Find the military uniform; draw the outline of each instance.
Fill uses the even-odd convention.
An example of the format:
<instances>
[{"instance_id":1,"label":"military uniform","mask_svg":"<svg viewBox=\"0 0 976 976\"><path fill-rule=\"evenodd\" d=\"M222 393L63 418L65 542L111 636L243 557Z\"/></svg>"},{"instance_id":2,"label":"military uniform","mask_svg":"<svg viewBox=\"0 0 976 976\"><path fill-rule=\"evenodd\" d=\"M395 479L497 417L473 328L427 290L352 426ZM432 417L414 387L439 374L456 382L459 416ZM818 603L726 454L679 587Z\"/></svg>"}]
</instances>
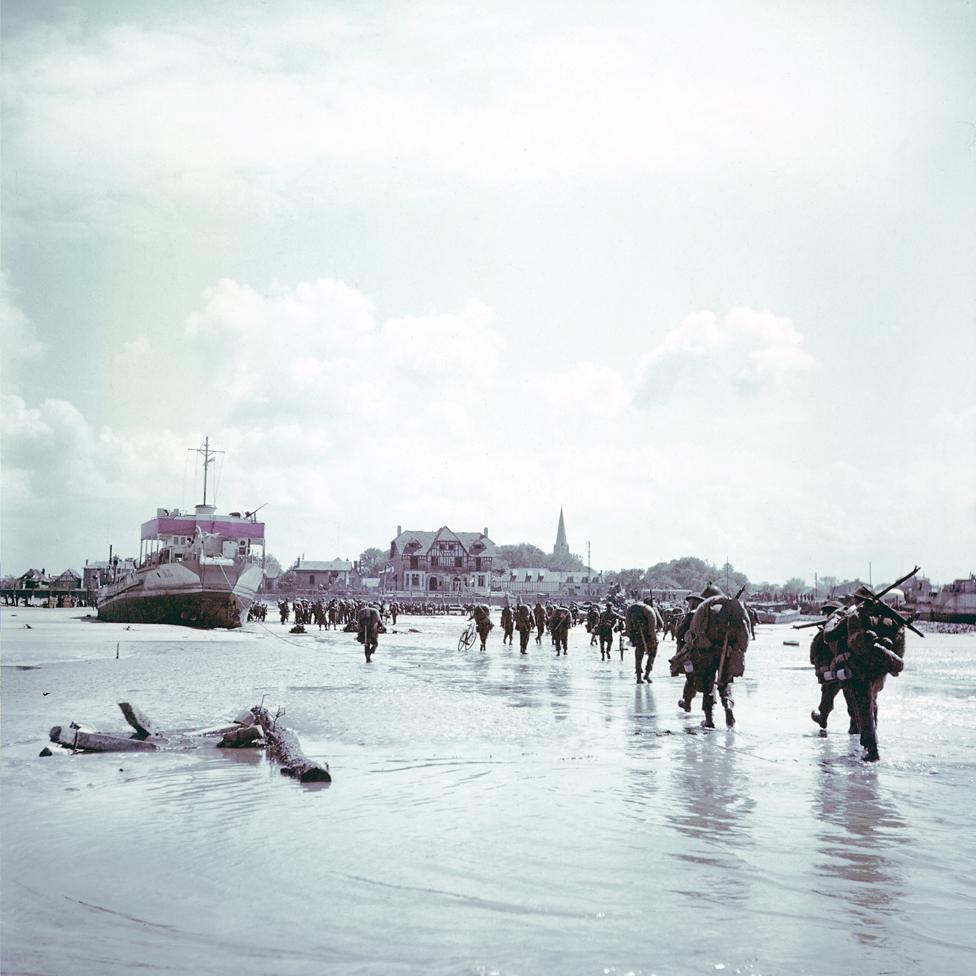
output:
<instances>
[{"instance_id":1,"label":"military uniform","mask_svg":"<svg viewBox=\"0 0 976 976\"><path fill-rule=\"evenodd\" d=\"M634 603L627 608L625 619L627 636L634 648L636 682L650 681L650 673L656 656L658 644L657 629L661 622L656 610L647 603Z\"/></svg>"}]
</instances>

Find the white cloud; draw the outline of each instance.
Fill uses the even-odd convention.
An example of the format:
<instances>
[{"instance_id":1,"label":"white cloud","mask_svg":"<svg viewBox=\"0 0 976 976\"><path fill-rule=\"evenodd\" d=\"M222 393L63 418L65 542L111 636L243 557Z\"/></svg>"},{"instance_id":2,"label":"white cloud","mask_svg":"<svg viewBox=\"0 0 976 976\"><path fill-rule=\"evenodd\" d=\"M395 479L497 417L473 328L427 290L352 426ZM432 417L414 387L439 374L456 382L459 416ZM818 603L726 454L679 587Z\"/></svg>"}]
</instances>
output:
<instances>
[{"instance_id":1,"label":"white cloud","mask_svg":"<svg viewBox=\"0 0 976 976\"><path fill-rule=\"evenodd\" d=\"M9 391L19 389L23 368L43 355L47 347L39 338L33 324L14 302L13 296L5 273L0 270L0 355L2 359L3 381L5 389Z\"/></svg>"},{"instance_id":2,"label":"white cloud","mask_svg":"<svg viewBox=\"0 0 976 976\"><path fill-rule=\"evenodd\" d=\"M720 317L708 310L696 312L667 332L662 340L645 358L642 365L643 377L637 393L637 402L644 405L665 399L680 387L693 394L704 388L719 393L755 393L768 388L781 386L789 379L812 368L817 362L804 347L804 338L789 318L777 316L770 312L737 307Z\"/></svg>"},{"instance_id":3,"label":"white cloud","mask_svg":"<svg viewBox=\"0 0 976 976\"><path fill-rule=\"evenodd\" d=\"M491 530L499 542L529 540L549 548L560 503L565 505L573 550L593 541L595 565L644 565L689 553L732 562L759 577L851 572L852 551L872 553L876 564L924 558L932 528L911 533L907 558L889 528L903 510L926 512L937 502L945 551L973 534L970 492L956 451L974 413L970 409L934 425L927 478L905 478L898 451L867 464L856 440L838 438L826 455L799 439L780 383L811 368L801 337L789 318L748 309L693 313L663 337L638 380L646 387L661 375L682 375L678 410L641 411L623 364L558 357L528 366L504 346L504 326L493 309L472 298L456 310L381 318L371 297L336 279L322 279L265 292L228 279L208 290L179 342L149 350L139 337L132 341L129 381L134 389L158 389L159 375L175 377L163 396L133 404L116 429L96 429L74 404L52 399L33 404L16 395L3 399L3 566L74 563L101 555L110 540L118 551L135 551L139 526L158 506L193 505L201 489L188 451L209 435L222 454L215 486L221 507L250 509L266 501L270 550L286 563L298 554L355 557L366 545L386 545L397 524ZM762 390L753 424L722 406L744 383ZM714 412L708 423L687 422L695 404Z\"/></svg>"},{"instance_id":4,"label":"white cloud","mask_svg":"<svg viewBox=\"0 0 976 976\"><path fill-rule=\"evenodd\" d=\"M144 202L186 198L248 205L299 176L331 186L338 180L393 182L456 179L482 187L591 185L664 174L725 174L731 167L822 174L824 167L890 158L901 131L890 106L911 100L910 72L899 72L897 43L866 49L847 46L829 16L807 13L800 24L728 9L716 18L714 9L629 7L600 19L566 16L554 25L544 8L528 13L513 8L360 12L354 22L329 11L276 5L274 12L232 26L200 12L182 18L178 30L131 16L129 22L85 31L75 24L38 27L6 55L6 156L22 195L64 229L76 221L125 223L130 234L146 228ZM890 98L891 85L901 86L905 100Z\"/></svg>"}]
</instances>

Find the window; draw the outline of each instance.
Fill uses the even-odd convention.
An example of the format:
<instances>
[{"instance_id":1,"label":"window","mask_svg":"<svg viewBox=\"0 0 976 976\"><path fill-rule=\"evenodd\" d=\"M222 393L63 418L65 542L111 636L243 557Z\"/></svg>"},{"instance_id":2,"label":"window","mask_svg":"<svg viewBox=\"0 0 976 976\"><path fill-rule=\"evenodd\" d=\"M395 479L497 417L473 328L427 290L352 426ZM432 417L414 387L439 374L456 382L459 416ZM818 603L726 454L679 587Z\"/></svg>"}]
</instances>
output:
<instances>
[{"instance_id":1,"label":"window","mask_svg":"<svg viewBox=\"0 0 976 976\"><path fill-rule=\"evenodd\" d=\"M430 561L430 566L439 566L439 557L435 556L431 556Z\"/></svg>"},{"instance_id":2,"label":"window","mask_svg":"<svg viewBox=\"0 0 976 976\"><path fill-rule=\"evenodd\" d=\"M313 586L315 582L315 578L314 574L310 574L309 577L309 584Z\"/></svg>"},{"instance_id":3,"label":"window","mask_svg":"<svg viewBox=\"0 0 976 976\"><path fill-rule=\"evenodd\" d=\"M412 585L417 588L420 584L419 578L419 574L413 574L412 579Z\"/></svg>"},{"instance_id":4,"label":"window","mask_svg":"<svg viewBox=\"0 0 976 976\"><path fill-rule=\"evenodd\" d=\"M410 569L417 569L419 566L419 560L417 556L413 555L414 556L410 556Z\"/></svg>"},{"instance_id":5,"label":"window","mask_svg":"<svg viewBox=\"0 0 976 976\"><path fill-rule=\"evenodd\" d=\"M457 567L461 567L463 562L461 557L455 557L454 560L454 566Z\"/></svg>"},{"instance_id":6,"label":"window","mask_svg":"<svg viewBox=\"0 0 976 976\"><path fill-rule=\"evenodd\" d=\"M478 587L485 587L485 576L480 574L477 578L478 582L477 583Z\"/></svg>"}]
</instances>

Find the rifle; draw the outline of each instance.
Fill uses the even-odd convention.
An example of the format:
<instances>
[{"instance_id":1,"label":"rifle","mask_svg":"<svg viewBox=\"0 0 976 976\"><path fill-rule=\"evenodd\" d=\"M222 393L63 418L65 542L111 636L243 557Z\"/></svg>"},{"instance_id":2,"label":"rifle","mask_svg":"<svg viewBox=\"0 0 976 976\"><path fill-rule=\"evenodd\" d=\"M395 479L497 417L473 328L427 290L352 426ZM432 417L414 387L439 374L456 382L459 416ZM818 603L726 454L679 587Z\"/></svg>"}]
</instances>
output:
<instances>
[{"instance_id":1,"label":"rifle","mask_svg":"<svg viewBox=\"0 0 976 976\"><path fill-rule=\"evenodd\" d=\"M914 633L924 639L925 635L913 626L911 621L883 602L881 598L890 591L908 580L919 571L920 567L916 565L913 570L898 580L891 584L878 594L874 594L868 587L863 587L870 596L858 598L863 601L868 601L884 606L885 611Z\"/></svg>"}]
</instances>

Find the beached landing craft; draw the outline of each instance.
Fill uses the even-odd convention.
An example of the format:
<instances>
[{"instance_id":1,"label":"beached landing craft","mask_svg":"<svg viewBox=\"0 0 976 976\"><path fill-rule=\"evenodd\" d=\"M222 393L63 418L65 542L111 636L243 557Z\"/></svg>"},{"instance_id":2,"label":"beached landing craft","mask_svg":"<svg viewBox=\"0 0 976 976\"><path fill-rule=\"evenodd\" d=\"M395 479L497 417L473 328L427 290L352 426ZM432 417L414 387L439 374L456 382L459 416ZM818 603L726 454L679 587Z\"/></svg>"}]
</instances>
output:
<instances>
[{"instance_id":1,"label":"beached landing craft","mask_svg":"<svg viewBox=\"0 0 976 976\"><path fill-rule=\"evenodd\" d=\"M98 618L112 622L177 624L201 628L235 628L241 626L263 578L264 550L264 523L256 521L256 512L217 514L215 506L207 503L207 470L217 452L210 450L208 438L200 451L204 458L204 501L191 513L158 509L156 517L142 524L139 558L135 566L97 591Z\"/></svg>"}]
</instances>

